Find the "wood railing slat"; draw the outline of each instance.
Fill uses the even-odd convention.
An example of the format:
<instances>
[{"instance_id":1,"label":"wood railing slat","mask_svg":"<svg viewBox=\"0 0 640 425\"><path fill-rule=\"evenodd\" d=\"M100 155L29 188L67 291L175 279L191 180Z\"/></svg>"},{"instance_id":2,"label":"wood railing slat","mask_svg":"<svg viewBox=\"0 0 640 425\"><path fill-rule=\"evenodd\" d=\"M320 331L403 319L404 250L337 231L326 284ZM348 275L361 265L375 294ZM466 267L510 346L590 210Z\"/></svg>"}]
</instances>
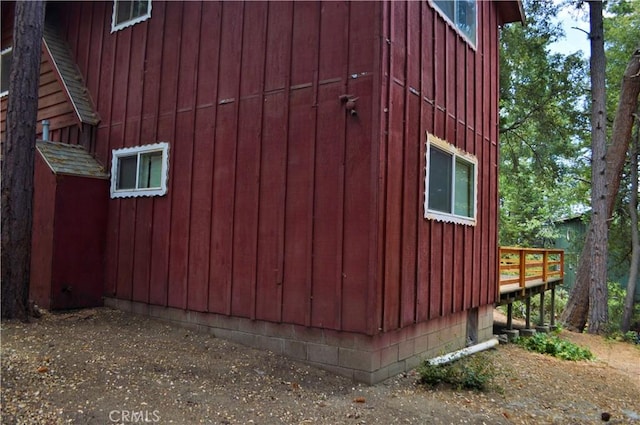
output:
<instances>
[{"instance_id":1,"label":"wood railing slat","mask_svg":"<svg viewBox=\"0 0 640 425\"><path fill-rule=\"evenodd\" d=\"M540 280L540 285L546 285L550 279L564 279L564 250L558 249L524 248L512 247L499 247L499 280L498 291L500 291L500 287L517 283L518 287L515 291L525 291L529 282Z\"/></svg>"}]
</instances>

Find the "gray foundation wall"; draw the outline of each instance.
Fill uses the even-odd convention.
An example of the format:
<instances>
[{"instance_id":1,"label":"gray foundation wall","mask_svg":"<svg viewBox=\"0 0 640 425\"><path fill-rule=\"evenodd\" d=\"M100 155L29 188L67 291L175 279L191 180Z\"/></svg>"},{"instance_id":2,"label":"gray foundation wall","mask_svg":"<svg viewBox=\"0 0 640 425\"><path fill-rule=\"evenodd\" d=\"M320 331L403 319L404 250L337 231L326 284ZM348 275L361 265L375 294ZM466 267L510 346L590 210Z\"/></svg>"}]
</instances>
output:
<instances>
[{"instance_id":1,"label":"gray foundation wall","mask_svg":"<svg viewBox=\"0 0 640 425\"><path fill-rule=\"evenodd\" d=\"M167 321L192 329L209 333L217 337L252 347L268 350L353 379L368 384L374 384L418 366L422 360L445 354L463 348L467 345L467 312L465 311L398 330L371 336L355 333L254 320L209 313L189 311L112 298L105 298L105 306ZM477 333L477 342L484 342L493 336L493 305L478 308Z\"/></svg>"}]
</instances>

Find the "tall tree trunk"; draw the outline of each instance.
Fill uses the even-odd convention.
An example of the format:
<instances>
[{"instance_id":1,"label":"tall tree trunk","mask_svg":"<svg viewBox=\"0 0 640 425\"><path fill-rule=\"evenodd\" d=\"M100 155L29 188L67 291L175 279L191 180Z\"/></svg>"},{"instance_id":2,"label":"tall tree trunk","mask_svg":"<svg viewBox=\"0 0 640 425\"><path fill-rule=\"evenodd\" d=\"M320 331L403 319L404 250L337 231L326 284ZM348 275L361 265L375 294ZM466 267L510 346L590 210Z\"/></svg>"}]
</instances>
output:
<instances>
[{"instance_id":1,"label":"tall tree trunk","mask_svg":"<svg viewBox=\"0 0 640 425\"><path fill-rule=\"evenodd\" d=\"M631 226L632 252L631 256L629 276L626 292L622 322L621 327L622 332L626 332L630 330L634 307L635 293L640 265L640 239L638 229L638 157L640 154L640 126L636 123L636 129L635 138L632 149L630 149L631 177L631 189L629 207Z\"/></svg>"},{"instance_id":2,"label":"tall tree trunk","mask_svg":"<svg viewBox=\"0 0 640 425\"><path fill-rule=\"evenodd\" d=\"M590 12L590 25L591 53L590 64L592 101L591 122L592 145L591 200L592 209L591 226L592 245L590 267L589 306L589 333L601 333L608 321L607 265L608 247L608 235L606 195L607 191L606 170L606 96L605 83L605 62L603 20L602 12L603 6L602 0L593 0L589 2Z\"/></svg>"},{"instance_id":3,"label":"tall tree trunk","mask_svg":"<svg viewBox=\"0 0 640 425\"><path fill-rule=\"evenodd\" d=\"M611 143L607 149L606 178L608 182L606 197L607 201L607 217L611 218L620 184L621 176L630 142L633 123L633 117L637 107L640 90L640 45L630 59L624 74L620 94L620 98L613 125ZM567 329L580 332L584 330L588 315L590 267L589 263L592 243L590 230L587 234L583 250L579 259L575 283L571 291L567 305L561 316L560 320Z\"/></svg>"},{"instance_id":4,"label":"tall tree trunk","mask_svg":"<svg viewBox=\"0 0 640 425\"><path fill-rule=\"evenodd\" d=\"M41 46L45 9L44 1L18 1L15 5L15 20L13 38L13 61L10 76L6 124L7 123L6 139L2 148L2 180L0 185L2 205L1 210L1 259L2 263L1 282L1 297L2 317L27 319L30 269L33 181L39 75L41 56Z\"/></svg>"}]
</instances>

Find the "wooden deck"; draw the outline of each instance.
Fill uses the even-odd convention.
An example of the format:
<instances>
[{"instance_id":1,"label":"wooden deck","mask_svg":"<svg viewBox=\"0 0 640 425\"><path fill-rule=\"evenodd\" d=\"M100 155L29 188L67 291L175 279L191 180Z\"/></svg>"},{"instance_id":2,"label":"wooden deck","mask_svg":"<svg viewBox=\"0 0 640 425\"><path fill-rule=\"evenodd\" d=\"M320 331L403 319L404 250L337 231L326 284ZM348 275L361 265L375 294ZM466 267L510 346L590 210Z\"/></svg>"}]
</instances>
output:
<instances>
[{"instance_id":1,"label":"wooden deck","mask_svg":"<svg viewBox=\"0 0 640 425\"><path fill-rule=\"evenodd\" d=\"M543 291L562 283L564 276L564 251L559 249L549 249L506 247L500 247L499 262L499 272L500 278L498 288L500 302L526 297L530 293Z\"/></svg>"},{"instance_id":2,"label":"wooden deck","mask_svg":"<svg viewBox=\"0 0 640 425\"><path fill-rule=\"evenodd\" d=\"M500 247L499 258L499 278L498 293L496 299L498 304L508 304L508 326L511 330L512 302L518 300L525 300L527 308L526 319L526 327L530 329L530 301L532 296L539 294L541 298L539 317L544 318L544 295L547 290L551 290L551 301L550 326L554 326L555 302L555 288L563 283L564 277L564 251L559 249L522 248L516 247Z\"/></svg>"}]
</instances>

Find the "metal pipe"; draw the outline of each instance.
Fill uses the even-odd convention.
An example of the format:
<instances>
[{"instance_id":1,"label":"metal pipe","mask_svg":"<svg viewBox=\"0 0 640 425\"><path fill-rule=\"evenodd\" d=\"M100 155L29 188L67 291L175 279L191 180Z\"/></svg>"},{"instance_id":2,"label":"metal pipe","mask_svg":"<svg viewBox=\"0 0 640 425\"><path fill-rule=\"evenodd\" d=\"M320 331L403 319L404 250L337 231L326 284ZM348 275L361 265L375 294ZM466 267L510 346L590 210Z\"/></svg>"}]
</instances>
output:
<instances>
[{"instance_id":1,"label":"metal pipe","mask_svg":"<svg viewBox=\"0 0 640 425\"><path fill-rule=\"evenodd\" d=\"M499 342L497 338L493 338L489 340L451 353L450 353L437 357L428 360L429 365L439 365L448 363L466 356L498 346Z\"/></svg>"},{"instance_id":2,"label":"metal pipe","mask_svg":"<svg viewBox=\"0 0 640 425\"><path fill-rule=\"evenodd\" d=\"M44 141L48 141L49 139L49 121L47 120L42 120L42 140Z\"/></svg>"}]
</instances>

